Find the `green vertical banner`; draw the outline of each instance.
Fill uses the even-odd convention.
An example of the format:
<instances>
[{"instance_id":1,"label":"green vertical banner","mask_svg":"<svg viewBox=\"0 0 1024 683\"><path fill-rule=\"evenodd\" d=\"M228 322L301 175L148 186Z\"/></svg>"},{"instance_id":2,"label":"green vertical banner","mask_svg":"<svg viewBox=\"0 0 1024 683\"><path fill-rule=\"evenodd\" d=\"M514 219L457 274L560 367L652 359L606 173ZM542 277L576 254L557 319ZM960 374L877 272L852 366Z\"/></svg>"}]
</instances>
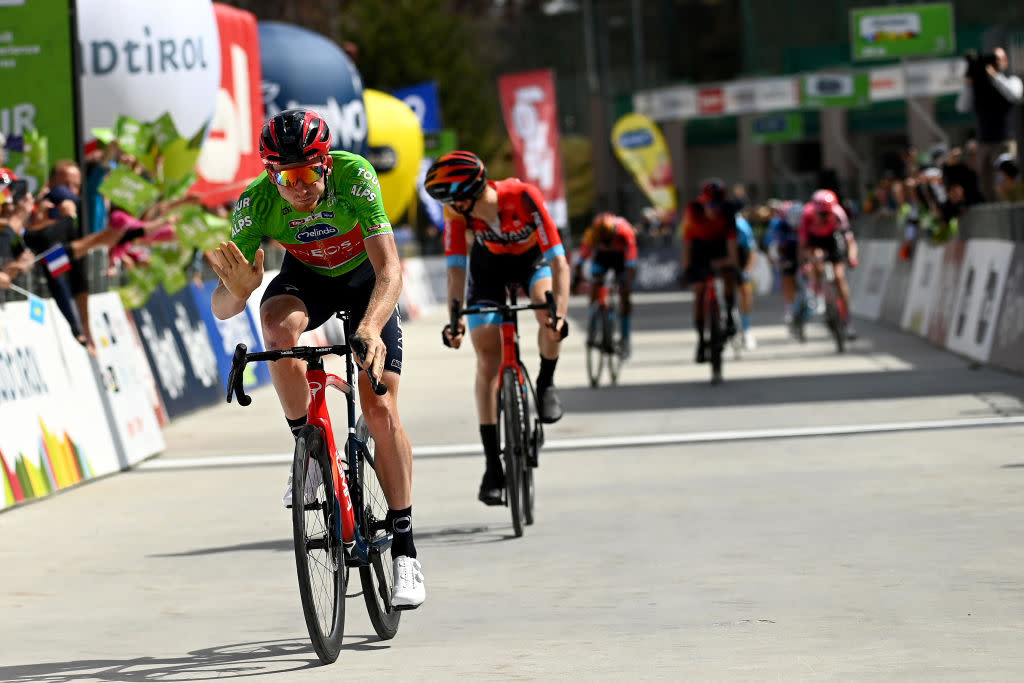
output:
<instances>
[{"instance_id":1,"label":"green vertical banner","mask_svg":"<svg viewBox=\"0 0 1024 683\"><path fill-rule=\"evenodd\" d=\"M852 55L853 61L915 57L930 57L952 54L956 49L953 8L950 2L856 9L850 10L850 24Z\"/></svg>"},{"instance_id":2,"label":"green vertical banner","mask_svg":"<svg viewBox=\"0 0 1024 683\"><path fill-rule=\"evenodd\" d=\"M50 164L59 159L77 159L75 135L76 115L71 26L72 0L4 0L0 5L0 84L0 127L9 139L9 146L16 148L20 141L35 131L36 140L45 139ZM40 178L37 164L30 171L22 161L21 167L13 170L19 175L27 178L33 191L46 181L45 174Z\"/></svg>"}]
</instances>

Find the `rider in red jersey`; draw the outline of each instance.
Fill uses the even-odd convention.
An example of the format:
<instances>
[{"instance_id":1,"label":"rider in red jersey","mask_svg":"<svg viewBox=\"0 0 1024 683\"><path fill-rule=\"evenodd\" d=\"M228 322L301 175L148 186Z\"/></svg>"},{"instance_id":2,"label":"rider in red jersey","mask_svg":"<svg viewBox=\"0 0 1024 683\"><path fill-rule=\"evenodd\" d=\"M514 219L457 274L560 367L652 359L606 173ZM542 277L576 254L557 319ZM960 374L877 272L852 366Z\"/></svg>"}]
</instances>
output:
<instances>
[{"instance_id":1,"label":"rider in red jersey","mask_svg":"<svg viewBox=\"0 0 1024 683\"><path fill-rule=\"evenodd\" d=\"M592 224L583 234L573 273L573 282L579 282L584 262L592 257L590 299L591 308L596 306L602 279L607 271L612 270L618 283L621 301L621 347L618 352L625 358L630 356L631 288L635 278L638 253L636 233L632 226L625 218L604 211L596 216Z\"/></svg>"},{"instance_id":2,"label":"rider in red jersey","mask_svg":"<svg viewBox=\"0 0 1024 683\"><path fill-rule=\"evenodd\" d=\"M842 311L849 312L850 296L845 266L847 262L854 268L858 262L858 249L846 212L840 205L836 195L832 190L822 189L814 193L811 201L805 206L799 227L798 240L801 261L813 261L814 289L821 292L821 279L823 271L823 261L813 259L819 253L832 263L841 298L844 304ZM846 320L847 337L853 338L855 333L851 324Z\"/></svg>"},{"instance_id":3,"label":"rider in red jersey","mask_svg":"<svg viewBox=\"0 0 1024 683\"><path fill-rule=\"evenodd\" d=\"M456 150L438 158L425 175L425 190L445 206L445 241L449 302L464 298L467 307L505 303L507 284L519 284L534 303L544 303L546 291L553 291L559 319L554 330L547 312L538 309L540 364L536 387L541 420L549 424L562 418L563 407L554 386L554 372L560 351L569 296L569 267L559 232L537 187L514 178L488 182L484 164L474 153ZM468 315L469 332L477 356L476 399L482 442L486 458L486 468L477 497L487 505L500 505L505 481L500 459L497 425L497 390L502 356L497 314ZM465 329L461 322L456 330L446 326L443 334L453 348L460 347ZM472 234L474 243L468 256L467 234Z\"/></svg>"}]
</instances>

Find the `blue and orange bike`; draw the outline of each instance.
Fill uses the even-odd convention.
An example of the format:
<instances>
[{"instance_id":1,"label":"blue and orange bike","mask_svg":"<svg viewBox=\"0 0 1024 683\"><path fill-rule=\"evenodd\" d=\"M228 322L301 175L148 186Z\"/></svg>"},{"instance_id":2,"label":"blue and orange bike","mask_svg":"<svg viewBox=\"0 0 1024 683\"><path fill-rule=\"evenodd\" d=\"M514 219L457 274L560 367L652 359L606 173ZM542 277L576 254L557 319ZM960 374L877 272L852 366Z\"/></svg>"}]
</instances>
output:
<instances>
[{"instance_id":1,"label":"blue and orange bike","mask_svg":"<svg viewBox=\"0 0 1024 683\"><path fill-rule=\"evenodd\" d=\"M252 399L243 391L243 375L247 362L297 359L306 362L310 397L308 422L297 435L292 466L292 527L299 591L306 624L315 652L323 663L334 663L340 652L344 632L345 604L350 568L358 568L364 600L375 632L383 640L396 636L401 614L391 604L394 581L391 551L392 535L387 523L388 505L375 468L374 442L363 417L356 418L353 352L364 359L366 351L365 342L350 332L347 313L340 313L345 343L319 347L300 346L287 349L248 353L245 344L236 345L229 378L227 402L235 395L242 406L250 405ZM339 389L346 397L348 425L347 436L340 450L331 425L326 396L327 388ZM329 355L344 356L346 369L344 379L325 370L323 357ZM370 376L372 388L379 396L387 392L385 385Z\"/></svg>"}]
</instances>

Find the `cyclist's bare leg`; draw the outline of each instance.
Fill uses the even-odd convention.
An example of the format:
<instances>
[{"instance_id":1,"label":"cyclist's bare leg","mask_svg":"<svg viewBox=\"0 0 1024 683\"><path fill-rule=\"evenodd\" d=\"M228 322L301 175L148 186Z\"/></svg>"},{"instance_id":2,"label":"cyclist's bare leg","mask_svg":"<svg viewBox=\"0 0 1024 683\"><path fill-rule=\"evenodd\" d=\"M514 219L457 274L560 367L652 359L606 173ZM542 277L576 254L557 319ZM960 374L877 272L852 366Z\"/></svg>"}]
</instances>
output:
<instances>
[{"instance_id":1,"label":"cyclist's bare leg","mask_svg":"<svg viewBox=\"0 0 1024 683\"><path fill-rule=\"evenodd\" d=\"M475 382L476 405L480 424L497 424L497 406L498 374L501 364L501 341L499 327L493 323L472 328L470 335L477 357L477 370Z\"/></svg>"},{"instance_id":2,"label":"cyclist's bare leg","mask_svg":"<svg viewBox=\"0 0 1024 683\"><path fill-rule=\"evenodd\" d=\"M841 262L834 263L834 272L840 296L844 305L842 309L848 313L850 298L849 287L846 275L846 269L845 264Z\"/></svg>"},{"instance_id":3,"label":"cyclist's bare leg","mask_svg":"<svg viewBox=\"0 0 1024 683\"><path fill-rule=\"evenodd\" d=\"M692 283L693 299L693 324L703 342L704 313L703 304L705 293L706 285L704 281L701 281Z\"/></svg>"},{"instance_id":4,"label":"cyclist's bare leg","mask_svg":"<svg viewBox=\"0 0 1024 683\"><path fill-rule=\"evenodd\" d=\"M535 310L535 315L540 327L538 334L538 344L541 356L548 359L557 359L560 353L561 341L552 339L548 326L549 318L547 310ZM543 277L536 280L532 283L530 290L530 298L532 303L545 303L545 292L552 290L552 278Z\"/></svg>"},{"instance_id":5,"label":"cyclist's bare leg","mask_svg":"<svg viewBox=\"0 0 1024 683\"><path fill-rule=\"evenodd\" d=\"M360 373L358 384L361 410L375 443L375 468L390 509L401 510L411 506L412 470L412 453L410 441L400 421L397 406L400 375L385 370L382 380L389 390L384 396L377 396L373 391L365 373Z\"/></svg>"},{"instance_id":6,"label":"cyclist's bare leg","mask_svg":"<svg viewBox=\"0 0 1024 683\"><path fill-rule=\"evenodd\" d=\"M278 295L268 299L261 307L261 320L265 343L268 350L274 350L290 348L296 345L301 334L308 324L308 315L304 305L299 298L288 295ZM293 420L307 416L309 400L309 388L305 376L306 368L304 362L294 359L283 359L267 365L286 418Z\"/></svg>"}]
</instances>

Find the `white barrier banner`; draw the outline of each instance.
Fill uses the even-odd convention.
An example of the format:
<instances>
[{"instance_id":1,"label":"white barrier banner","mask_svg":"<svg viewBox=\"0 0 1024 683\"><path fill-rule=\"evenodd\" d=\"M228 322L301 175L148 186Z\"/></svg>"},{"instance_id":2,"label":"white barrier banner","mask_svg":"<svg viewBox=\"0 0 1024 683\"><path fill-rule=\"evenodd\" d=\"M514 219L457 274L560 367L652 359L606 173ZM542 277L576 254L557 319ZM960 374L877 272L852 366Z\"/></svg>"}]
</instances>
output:
<instances>
[{"instance_id":1,"label":"white barrier banner","mask_svg":"<svg viewBox=\"0 0 1024 683\"><path fill-rule=\"evenodd\" d=\"M0 309L0 476L3 480L2 507L47 495L90 478L121 469L93 379L92 390L76 384L84 375L79 374L73 382L61 351L54 322L60 315L56 307L38 299L27 302L9 302Z\"/></svg>"},{"instance_id":2,"label":"white barrier banner","mask_svg":"<svg viewBox=\"0 0 1024 683\"><path fill-rule=\"evenodd\" d=\"M851 312L855 315L876 321L880 316L885 297L887 283L897 255L898 247L896 240L864 240L859 243L859 261L858 268L849 271L852 292Z\"/></svg>"},{"instance_id":3,"label":"white barrier banner","mask_svg":"<svg viewBox=\"0 0 1024 683\"><path fill-rule=\"evenodd\" d=\"M939 279L943 262L944 246L932 246L923 241L919 241L914 251L911 279L900 327L924 337L928 330L931 314L937 300Z\"/></svg>"},{"instance_id":4,"label":"white barrier banner","mask_svg":"<svg viewBox=\"0 0 1024 683\"><path fill-rule=\"evenodd\" d=\"M980 361L987 361L993 344L996 315L1001 298L1014 248L1014 243L1008 241L991 239L973 239L968 242L961 271L954 314L947 340L947 348Z\"/></svg>"},{"instance_id":5,"label":"white barrier banner","mask_svg":"<svg viewBox=\"0 0 1024 683\"><path fill-rule=\"evenodd\" d=\"M90 326L96 345L96 359L99 363L104 386L114 419L115 428L123 446L130 466L164 450L166 445L159 425L167 423L166 414L153 373L135 329L128 319L119 295L114 292L90 295Z\"/></svg>"}]
</instances>

